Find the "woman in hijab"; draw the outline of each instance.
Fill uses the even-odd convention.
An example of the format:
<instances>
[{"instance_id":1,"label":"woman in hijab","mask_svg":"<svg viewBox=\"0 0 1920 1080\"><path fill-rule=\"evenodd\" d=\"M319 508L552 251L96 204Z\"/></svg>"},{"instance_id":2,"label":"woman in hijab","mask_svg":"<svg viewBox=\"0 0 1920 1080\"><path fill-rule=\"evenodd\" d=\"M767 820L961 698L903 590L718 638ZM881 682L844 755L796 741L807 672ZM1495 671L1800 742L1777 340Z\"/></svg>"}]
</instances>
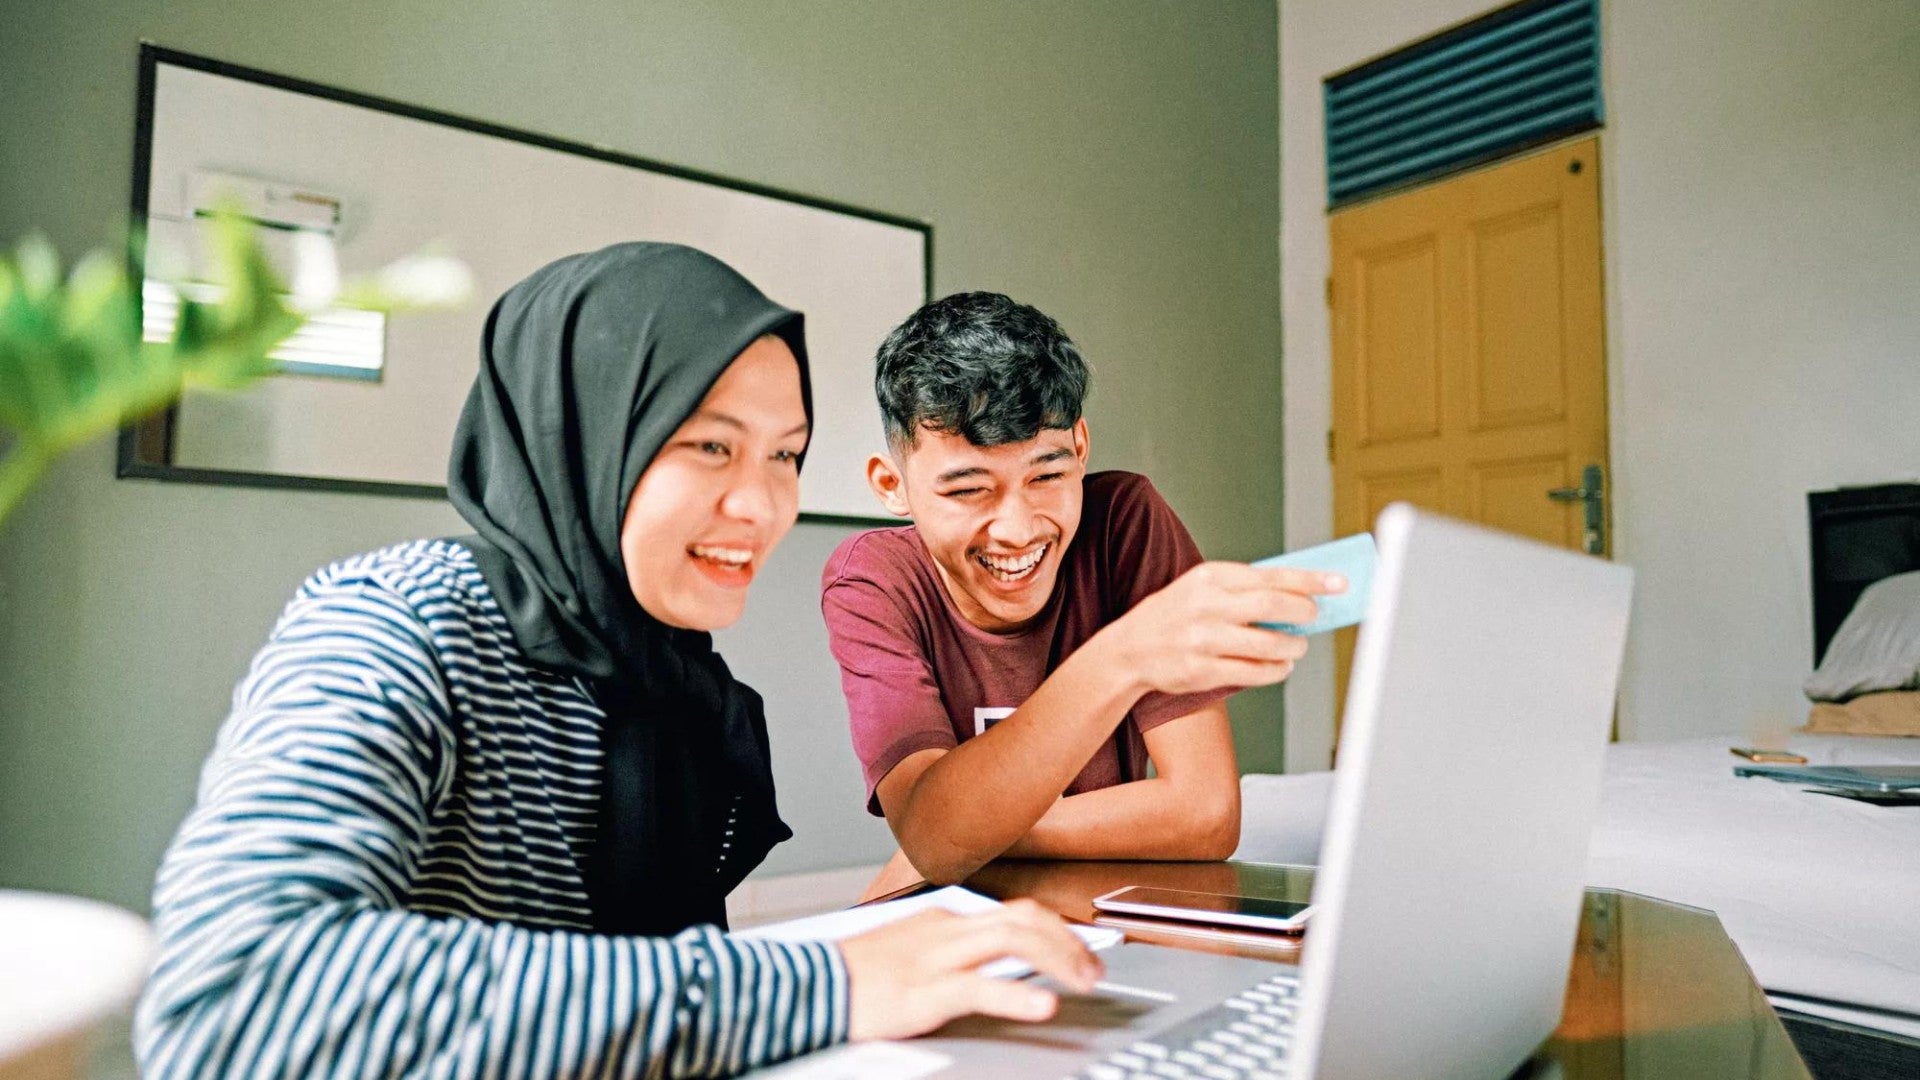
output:
<instances>
[{"instance_id":1,"label":"woman in hijab","mask_svg":"<svg viewBox=\"0 0 1920 1080\"><path fill-rule=\"evenodd\" d=\"M739 618L751 578L796 519L798 473L812 425L802 321L711 256L673 245L627 244L554 262L504 294L488 319L480 371L454 438L449 494L477 535L402 544L330 565L303 584L237 690L189 815L162 864L153 903L161 953L136 1018L136 1045L145 1075L707 1076L737 1072L847 1039L910 1037L970 1011L1034 1020L1052 1014L1052 994L974 975L982 961L1012 953L1074 987L1090 987L1100 966L1056 918L1027 903L971 919L932 913L836 944L747 941L725 935L725 895L789 833L775 806L762 699L731 676L707 633Z\"/></svg>"}]
</instances>

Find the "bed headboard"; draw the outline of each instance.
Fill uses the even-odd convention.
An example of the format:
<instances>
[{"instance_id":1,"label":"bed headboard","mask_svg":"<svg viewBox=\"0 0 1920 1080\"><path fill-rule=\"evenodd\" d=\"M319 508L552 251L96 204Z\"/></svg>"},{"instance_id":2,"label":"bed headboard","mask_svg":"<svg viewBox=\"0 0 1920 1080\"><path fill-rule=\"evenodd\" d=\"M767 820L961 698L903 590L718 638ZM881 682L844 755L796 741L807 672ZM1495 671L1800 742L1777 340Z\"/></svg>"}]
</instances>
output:
<instances>
[{"instance_id":1,"label":"bed headboard","mask_svg":"<svg viewBox=\"0 0 1920 1080\"><path fill-rule=\"evenodd\" d=\"M1812 587L1814 663L1817 667L1838 627L1867 587L1887 576L1920 569L1920 483L1903 483L1808 493Z\"/></svg>"}]
</instances>

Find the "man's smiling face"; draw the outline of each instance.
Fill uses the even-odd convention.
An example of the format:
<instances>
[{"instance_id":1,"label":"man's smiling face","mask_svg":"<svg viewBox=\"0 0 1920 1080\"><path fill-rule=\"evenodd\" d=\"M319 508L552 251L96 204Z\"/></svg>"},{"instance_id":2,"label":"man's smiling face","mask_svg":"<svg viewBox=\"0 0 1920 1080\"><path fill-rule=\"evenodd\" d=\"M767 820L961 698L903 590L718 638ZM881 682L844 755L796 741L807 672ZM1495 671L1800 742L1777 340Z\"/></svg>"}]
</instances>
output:
<instances>
[{"instance_id":1,"label":"man's smiling face","mask_svg":"<svg viewBox=\"0 0 1920 1080\"><path fill-rule=\"evenodd\" d=\"M1051 597L1064 555L1079 525L1088 448L1087 425L1081 418L1070 428L1042 428L1032 440L979 448L962 436L923 428L910 446L896 446L891 456L876 456L869 465L869 480L890 511L911 516L956 607L970 623L988 632L1011 633L1031 625Z\"/></svg>"}]
</instances>

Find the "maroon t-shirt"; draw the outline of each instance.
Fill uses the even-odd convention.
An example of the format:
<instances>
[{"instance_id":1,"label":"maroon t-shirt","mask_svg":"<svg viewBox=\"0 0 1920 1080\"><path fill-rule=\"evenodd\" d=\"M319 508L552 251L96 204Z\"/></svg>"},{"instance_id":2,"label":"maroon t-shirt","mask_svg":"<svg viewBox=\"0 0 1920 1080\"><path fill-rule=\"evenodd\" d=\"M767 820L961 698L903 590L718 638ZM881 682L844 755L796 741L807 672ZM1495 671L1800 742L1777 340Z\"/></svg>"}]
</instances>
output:
<instances>
[{"instance_id":1,"label":"maroon t-shirt","mask_svg":"<svg viewBox=\"0 0 1920 1080\"><path fill-rule=\"evenodd\" d=\"M874 788L905 757L928 748L951 749L1022 705L1057 666L1099 630L1202 560L1192 537L1146 477L1114 470L1086 475L1081 522L1058 574L1054 593L1034 625L1016 634L994 634L971 625L954 605L925 546L912 525L858 533L839 545L823 572L822 607L847 700L854 748L864 767L869 812L880 815ZM1224 698L1231 690L1201 694L1143 696L1066 790L1071 795L1145 777L1148 760L1142 732Z\"/></svg>"}]
</instances>

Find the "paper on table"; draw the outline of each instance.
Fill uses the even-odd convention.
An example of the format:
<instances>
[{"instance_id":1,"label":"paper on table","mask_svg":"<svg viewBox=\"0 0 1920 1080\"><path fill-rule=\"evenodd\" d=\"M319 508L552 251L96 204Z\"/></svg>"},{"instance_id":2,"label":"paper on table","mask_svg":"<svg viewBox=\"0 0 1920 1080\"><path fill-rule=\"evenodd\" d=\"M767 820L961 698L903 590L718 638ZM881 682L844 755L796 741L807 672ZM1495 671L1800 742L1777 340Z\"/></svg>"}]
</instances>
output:
<instances>
[{"instance_id":1,"label":"paper on table","mask_svg":"<svg viewBox=\"0 0 1920 1080\"><path fill-rule=\"evenodd\" d=\"M880 1041L842 1045L816 1052L753 1074L765 1080L913 1080L932 1075L953 1064L953 1059L942 1054L897 1042Z\"/></svg>"},{"instance_id":2,"label":"paper on table","mask_svg":"<svg viewBox=\"0 0 1920 1080\"><path fill-rule=\"evenodd\" d=\"M999 901L958 886L951 886L898 900L864 906L755 927L738 932L735 936L790 942L838 940L865 932L934 907L965 915L991 911L1001 906ZM1124 935L1114 929L1074 924L1069 927L1094 951L1119 944ZM1032 972L1030 965L1009 956L983 966L980 972L991 977L1016 978Z\"/></svg>"}]
</instances>

